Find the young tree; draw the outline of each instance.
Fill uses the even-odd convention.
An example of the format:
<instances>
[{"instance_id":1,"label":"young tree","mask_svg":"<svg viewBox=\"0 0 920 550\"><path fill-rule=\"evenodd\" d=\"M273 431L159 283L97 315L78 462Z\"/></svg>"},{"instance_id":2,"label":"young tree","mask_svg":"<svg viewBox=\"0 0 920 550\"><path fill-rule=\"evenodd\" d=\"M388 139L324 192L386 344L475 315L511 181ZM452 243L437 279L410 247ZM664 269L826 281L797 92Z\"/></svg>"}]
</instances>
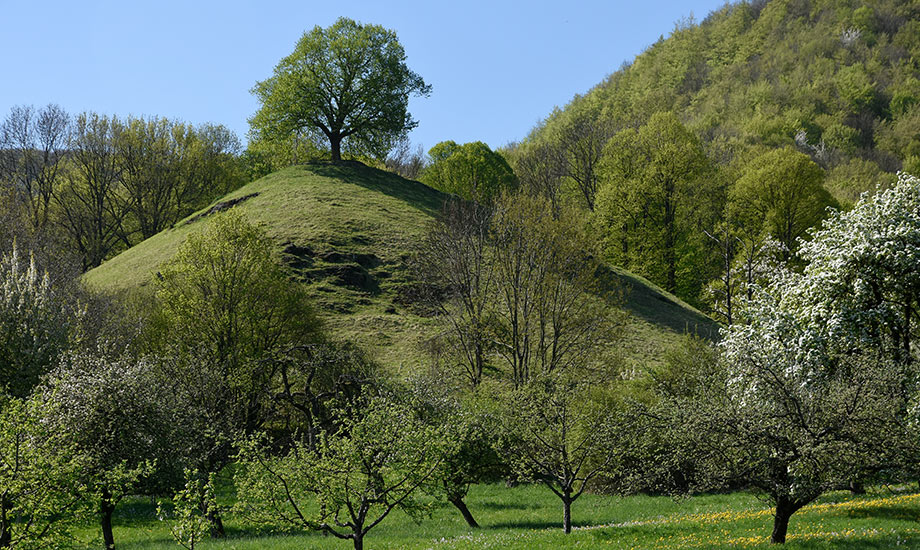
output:
<instances>
[{"instance_id":1,"label":"young tree","mask_svg":"<svg viewBox=\"0 0 920 550\"><path fill-rule=\"evenodd\" d=\"M0 401L0 549L54 549L71 547L70 529L86 517L79 496L81 490L80 475L85 464L66 435L43 422L39 400L24 401L14 398L2 397Z\"/></svg>"},{"instance_id":2,"label":"young tree","mask_svg":"<svg viewBox=\"0 0 920 550\"><path fill-rule=\"evenodd\" d=\"M602 387L581 376L570 373L551 373L534 379L513 393L503 416L504 432L498 442L496 450L510 461L511 467L521 478L542 483L561 499L563 506L563 528L566 535L572 530L571 505L583 494L589 483L603 473L617 457L616 413Z\"/></svg>"},{"instance_id":3,"label":"young tree","mask_svg":"<svg viewBox=\"0 0 920 550\"><path fill-rule=\"evenodd\" d=\"M495 261L490 246L491 213L489 209L472 202L454 200L446 203L441 217L431 225L420 247L415 268L419 278L427 284L429 290L424 297L439 313L447 326L443 340L462 366L471 386L476 387L481 381L491 348L489 325L496 290ZM442 296L436 289L444 289L446 296Z\"/></svg>"},{"instance_id":4,"label":"young tree","mask_svg":"<svg viewBox=\"0 0 920 550\"><path fill-rule=\"evenodd\" d=\"M381 157L401 138L417 124L407 111L409 95L428 96L431 90L421 77L407 67L405 52L394 31L375 25L365 25L343 17L328 28L315 27L301 38L292 54L285 58L275 67L273 76L256 84L252 91L259 99L261 107L249 121L253 138L284 138L293 132L304 132L329 142L333 161L340 161L342 148L357 153L367 153Z\"/></svg>"},{"instance_id":5,"label":"young tree","mask_svg":"<svg viewBox=\"0 0 920 550\"><path fill-rule=\"evenodd\" d=\"M217 505L214 487L214 478L213 473L205 482L197 471L186 470L185 475L186 482L184 487L177 491L172 499L173 505L170 532L174 539L179 545L187 550L195 550L196 545L203 539L209 528L210 517L217 514ZM159 503L157 513L161 520L168 516L161 503Z\"/></svg>"},{"instance_id":6,"label":"young tree","mask_svg":"<svg viewBox=\"0 0 920 550\"><path fill-rule=\"evenodd\" d=\"M274 524L281 522L303 528L319 529L338 538L352 541L356 550L363 550L366 534L379 524L396 508L413 515L427 508L414 498L419 488L436 473L450 445L444 429L423 424L410 408L380 396L361 396L338 414L338 427L321 435L315 451L300 441L278 455L253 440L242 445L236 477L240 511L264 522Z\"/></svg>"},{"instance_id":7,"label":"young tree","mask_svg":"<svg viewBox=\"0 0 920 550\"><path fill-rule=\"evenodd\" d=\"M424 423L444 428L455 444L449 449L439 469L423 487L426 492L438 498L444 498L459 511L469 527L478 528L478 524L465 501L470 488L474 484L499 480L508 474L508 467L496 450L494 445L499 432L500 413L494 403L481 397L477 392L466 392L436 375L420 377L412 381L410 388L413 406Z\"/></svg>"},{"instance_id":8,"label":"young tree","mask_svg":"<svg viewBox=\"0 0 920 550\"><path fill-rule=\"evenodd\" d=\"M502 155L492 151L487 145L481 142L473 142L460 145L452 141L446 141L438 144L429 151L430 163L421 176L421 181L434 188L458 196L462 199L473 201L483 204L491 204L501 193L513 191L517 184L516 176Z\"/></svg>"}]
</instances>

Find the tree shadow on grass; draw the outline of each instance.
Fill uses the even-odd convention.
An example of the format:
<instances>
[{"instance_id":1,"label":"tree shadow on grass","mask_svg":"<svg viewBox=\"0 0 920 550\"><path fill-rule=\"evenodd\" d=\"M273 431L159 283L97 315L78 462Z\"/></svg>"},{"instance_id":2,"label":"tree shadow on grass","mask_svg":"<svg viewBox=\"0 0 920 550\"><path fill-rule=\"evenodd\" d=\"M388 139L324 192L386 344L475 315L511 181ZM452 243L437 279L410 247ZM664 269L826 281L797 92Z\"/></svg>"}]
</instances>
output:
<instances>
[{"instance_id":1,"label":"tree shadow on grass","mask_svg":"<svg viewBox=\"0 0 920 550\"><path fill-rule=\"evenodd\" d=\"M899 547L904 548L920 548L920 535L914 534L891 534L884 536L876 537L869 539L815 539L803 541L789 540L785 546L789 549L809 549L845 548L849 550L879 550Z\"/></svg>"},{"instance_id":2,"label":"tree shadow on grass","mask_svg":"<svg viewBox=\"0 0 920 550\"><path fill-rule=\"evenodd\" d=\"M479 509L494 510L525 510L539 508L539 506L518 502L485 502L483 503L478 503L474 506Z\"/></svg>"},{"instance_id":3,"label":"tree shadow on grass","mask_svg":"<svg viewBox=\"0 0 920 550\"><path fill-rule=\"evenodd\" d=\"M534 530L557 529L561 532L563 528L563 524L561 518L557 521L540 521L532 520L510 521L494 523L489 523L484 527L494 529L515 529ZM593 524L585 523L573 522L573 528L589 527Z\"/></svg>"},{"instance_id":4,"label":"tree shadow on grass","mask_svg":"<svg viewBox=\"0 0 920 550\"><path fill-rule=\"evenodd\" d=\"M305 165L308 170L320 176L336 179L382 193L401 200L414 207L432 216L439 215L448 196L443 193L416 181L408 180L389 172L368 166L356 161L346 161L342 163L335 163L316 162Z\"/></svg>"},{"instance_id":5,"label":"tree shadow on grass","mask_svg":"<svg viewBox=\"0 0 920 550\"><path fill-rule=\"evenodd\" d=\"M882 519L891 520L920 522L920 514L915 507L908 507L893 506L889 507L876 507L865 509L854 509L845 511L845 515L850 518L873 519Z\"/></svg>"},{"instance_id":6,"label":"tree shadow on grass","mask_svg":"<svg viewBox=\"0 0 920 550\"><path fill-rule=\"evenodd\" d=\"M620 289L622 293L622 303L617 304L637 317L657 326L662 326L681 334L687 332L715 342L719 337L719 325L713 320L698 312L683 306L651 284L644 284L637 276L616 269L606 264L600 264L596 272L596 276L605 289Z\"/></svg>"}]
</instances>

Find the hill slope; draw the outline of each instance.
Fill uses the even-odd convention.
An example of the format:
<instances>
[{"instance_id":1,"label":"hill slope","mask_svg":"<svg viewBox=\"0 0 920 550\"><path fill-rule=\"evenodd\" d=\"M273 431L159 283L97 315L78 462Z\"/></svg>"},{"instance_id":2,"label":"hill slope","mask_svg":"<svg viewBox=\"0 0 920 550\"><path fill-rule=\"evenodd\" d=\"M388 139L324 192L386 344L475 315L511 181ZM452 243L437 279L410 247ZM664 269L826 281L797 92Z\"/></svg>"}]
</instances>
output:
<instances>
[{"instance_id":1,"label":"hill slope","mask_svg":"<svg viewBox=\"0 0 920 550\"><path fill-rule=\"evenodd\" d=\"M422 184L360 164L336 165L315 164L288 168L248 184L171 228L133 247L86 274L85 281L95 288L121 291L150 288L158 266L172 256L188 235L206 226L209 212L235 207L253 222L262 225L278 246L295 275L306 284L333 336L357 342L383 363L400 370L414 368L422 359L421 343L435 333L437 321L417 314L405 298L412 284L406 265L414 241L418 240L439 211L447 196ZM617 269L609 270L609 282L625 289L625 308L633 314L627 342L627 354L637 363L656 362L669 342L685 331L714 337L718 328L710 319L642 279Z\"/></svg>"}]
</instances>

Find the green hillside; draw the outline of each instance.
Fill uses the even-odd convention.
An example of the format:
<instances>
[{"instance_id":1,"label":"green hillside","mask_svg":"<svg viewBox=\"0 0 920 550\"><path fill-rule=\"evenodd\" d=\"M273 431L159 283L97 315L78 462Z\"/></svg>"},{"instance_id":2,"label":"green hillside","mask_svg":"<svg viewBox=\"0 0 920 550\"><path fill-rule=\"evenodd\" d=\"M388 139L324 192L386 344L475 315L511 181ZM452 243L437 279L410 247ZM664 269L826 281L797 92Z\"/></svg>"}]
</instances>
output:
<instances>
[{"instance_id":1,"label":"green hillside","mask_svg":"<svg viewBox=\"0 0 920 550\"><path fill-rule=\"evenodd\" d=\"M422 352L419 345L436 331L436 321L418 313L411 300L412 282L406 265L413 246L439 211L447 196L422 184L357 163L344 165L315 164L292 167L266 176L231 193L174 226L124 252L86 274L85 281L92 287L116 291L151 289L157 267L172 256L187 236L205 227L209 213L228 208L238 209L254 222L262 225L277 245L293 273L307 286L332 335L357 342L383 363L399 369L411 368L418 363ZM632 313L626 353L638 363L656 360L668 344L685 331L714 337L718 327L708 318L639 277L611 268L604 277L625 291L625 308Z\"/></svg>"},{"instance_id":2,"label":"green hillside","mask_svg":"<svg viewBox=\"0 0 920 550\"><path fill-rule=\"evenodd\" d=\"M879 183L891 183L896 170L920 171L920 3L902 0L857 1L795 0L728 3L698 23L691 19L679 22L669 36L662 38L584 95L577 97L564 109L553 112L529 139L555 139L585 115L605 124L612 130L644 124L656 112L673 111L703 140L710 158L720 166L741 166L760 150L788 145L807 153L827 171L825 185L841 201L848 204Z\"/></svg>"}]
</instances>

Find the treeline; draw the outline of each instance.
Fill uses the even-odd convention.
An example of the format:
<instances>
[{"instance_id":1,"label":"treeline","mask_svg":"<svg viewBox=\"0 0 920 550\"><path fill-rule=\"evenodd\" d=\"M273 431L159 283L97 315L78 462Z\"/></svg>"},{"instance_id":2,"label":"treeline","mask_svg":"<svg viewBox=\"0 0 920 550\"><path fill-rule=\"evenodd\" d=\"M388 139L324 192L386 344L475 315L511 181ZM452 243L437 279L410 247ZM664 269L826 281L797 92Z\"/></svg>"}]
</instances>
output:
<instances>
[{"instance_id":1,"label":"treeline","mask_svg":"<svg viewBox=\"0 0 920 550\"><path fill-rule=\"evenodd\" d=\"M159 232L218 197L242 184L248 175L240 160L241 146L237 137L224 126L207 124L196 127L166 118L121 118L88 112L72 116L54 104L42 108L14 107L0 125L0 193L3 197L4 240L16 235L21 239L38 236L73 254L84 271L96 266L109 257Z\"/></svg>"},{"instance_id":2,"label":"treeline","mask_svg":"<svg viewBox=\"0 0 920 550\"><path fill-rule=\"evenodd\" d=\"M607 259L643 275L690 302L728 319L731 290L749 280L751 258L778 241L784 258L795 254L795 238L806 235L825 215L825 206L850 207L862 192L893 183L896 171L920 172L920 75L919 8L914 2L884 1L871 3L806 0L779 0L729 3L699 23L687 20L592 90L549 115L527 138L503 151L526 189L582 208Z\"/></svg>"}]
</instances>

